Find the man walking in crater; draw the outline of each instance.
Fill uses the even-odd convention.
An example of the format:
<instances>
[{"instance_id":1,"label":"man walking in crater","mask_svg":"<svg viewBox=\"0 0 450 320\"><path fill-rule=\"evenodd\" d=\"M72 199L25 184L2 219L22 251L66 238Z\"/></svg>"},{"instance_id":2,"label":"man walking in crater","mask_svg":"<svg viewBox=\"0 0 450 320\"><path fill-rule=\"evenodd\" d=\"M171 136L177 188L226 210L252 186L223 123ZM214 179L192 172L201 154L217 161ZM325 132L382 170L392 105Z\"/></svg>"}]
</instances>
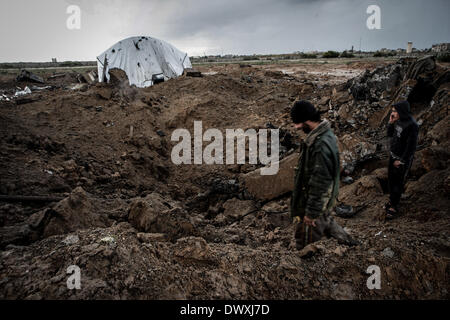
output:
<instances>
[{"instance_id":1,"label":"man walking in crater","mask_svg":"<svg viewBox=\"0 0 450 320\"><path fill-rule=\"evenodd\" d=\"M308 134L305 140L301 142L300 157L296 169L294 189L292 195L290 212L296 224L295 237L297 249L301 249L310 243L320 240L324 235L335 238L341 243L352 245L358 244L331 216L331 211L334 207L336 198L339 192L340 168L339 152L337 145L337 140L331 129L330 123L326 120L321 121L319 113L310 102L303 100L295 102L291 110L291 117L296 129L301 129Z\"/></svg>"}]
</instances>

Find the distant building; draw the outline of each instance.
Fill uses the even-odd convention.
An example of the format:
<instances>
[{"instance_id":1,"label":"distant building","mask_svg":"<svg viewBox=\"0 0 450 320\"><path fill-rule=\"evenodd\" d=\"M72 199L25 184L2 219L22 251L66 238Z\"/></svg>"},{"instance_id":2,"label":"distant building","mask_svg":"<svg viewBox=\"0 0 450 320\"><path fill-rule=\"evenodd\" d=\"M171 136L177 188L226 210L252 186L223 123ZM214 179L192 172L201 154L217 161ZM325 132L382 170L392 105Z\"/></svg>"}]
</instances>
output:
<instances>
[{"instance_id":1,"label":"distant building","mask_svg":"<svg viewBox=\"0 0 450 320\"><path fill-rule=\"evenodd\" d=\"M438 44L432 45L432 49L431 47L432 52L438 54L450 52L450 43L442 43Z\"/></svg>"},{"instance_id":2,"label":"distant building","mask_svg":"<svg viewBox=\"0 0 450 320\"><path fill-rule=\"evenodd\" d=\"M408 42L407 44L407 48L406 53L408 54L412 53L412 48L413 50L412 46L413 44L412 42Z\"/></svg>"},{"instance_id":3,"label":"distant building","mask_svg":"<svg viewBox=\"0 0 450 320\"><path fill-rule=\"evenodd\" d=\"M52 63L57 63L57 59L56 58L52 58Z\"/></svg>"}]
</instances>

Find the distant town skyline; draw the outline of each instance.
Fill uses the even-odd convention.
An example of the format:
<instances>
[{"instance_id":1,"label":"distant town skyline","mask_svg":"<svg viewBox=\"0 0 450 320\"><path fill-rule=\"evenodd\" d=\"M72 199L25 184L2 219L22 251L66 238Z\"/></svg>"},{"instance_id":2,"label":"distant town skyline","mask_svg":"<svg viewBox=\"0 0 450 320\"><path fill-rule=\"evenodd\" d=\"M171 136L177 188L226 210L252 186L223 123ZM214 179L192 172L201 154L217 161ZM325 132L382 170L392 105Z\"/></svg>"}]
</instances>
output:
<instances>
[{"instance_id":1,"label":"distant town skyline","mask_svg":"<svg viewBox=\"0 0 450 320\"><path fill-rule=\"evenodd\" d=\"M377 0L231 0L227 1L211 0L96 0L43 0L37 1L5 0L0 3L0 62L45 62L55 58L59 61L92 61L116 42L131 36L150 36L167 41L191 56L224 55L281 54L285 53L334 50L339 51L350 50L353 45L355 51L374 51L384 48L391 49L406 48L408 41L412 41L415 49L425 49L442 42L450 42L450 23L448 16L450 1L446 0ZM367 7L374 5L380 8L380 29L369 29L366 23L371 14L367 13ZM74 13L66 11L70 5L80 9L80 28L69 29L68 21Z\"/></svg>"}]
</instances>

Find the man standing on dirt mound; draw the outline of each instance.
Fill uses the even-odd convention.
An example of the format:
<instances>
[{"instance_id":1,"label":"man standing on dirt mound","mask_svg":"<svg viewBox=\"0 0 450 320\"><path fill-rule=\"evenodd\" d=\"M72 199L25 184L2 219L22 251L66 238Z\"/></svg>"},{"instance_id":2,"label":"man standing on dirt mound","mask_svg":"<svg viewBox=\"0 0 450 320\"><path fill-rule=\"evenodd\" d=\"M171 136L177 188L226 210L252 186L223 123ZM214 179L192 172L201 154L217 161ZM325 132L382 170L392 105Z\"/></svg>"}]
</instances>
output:
<instances>
[{"instance_id":1,"label":"man standing on dirt mound","mask_svg":"<svg viewBox=\"0 0 450 320\"><path fill-rule=\"evenodd\" d=\"M388 181L390 197L390 201L385 205L386 213L386 219L394 219L398 214L398 206L404 187L405 179L412 164L417 144L419 127L415 120L410 113L410 104L406 101L402 101L393 106L387 129L387 136L391 137L390 152L390 156L388 170Z\"/></svg>"},{"instance_id":2,"label":"man standing on dirt mound","mask_svg":"<svg viewBox=\"0 0 450 320\"><path fill-rule=\"evenodd\" d=\"M296 224L295 237L297 249L301 249L310 243L320 240L324 236L337 238L340 243L351 245L358 244L330 215L339 192L340 166L339 153L337 145L337 140L331 129L330 123L326 120L321 121L319 113L310 102L303 100L295 102L291 110L291 117L296 129L301 129L308 135L301 144L300 156L295 176L294 188L291 200L291 216Z\"/></svg>"}]
</instances>

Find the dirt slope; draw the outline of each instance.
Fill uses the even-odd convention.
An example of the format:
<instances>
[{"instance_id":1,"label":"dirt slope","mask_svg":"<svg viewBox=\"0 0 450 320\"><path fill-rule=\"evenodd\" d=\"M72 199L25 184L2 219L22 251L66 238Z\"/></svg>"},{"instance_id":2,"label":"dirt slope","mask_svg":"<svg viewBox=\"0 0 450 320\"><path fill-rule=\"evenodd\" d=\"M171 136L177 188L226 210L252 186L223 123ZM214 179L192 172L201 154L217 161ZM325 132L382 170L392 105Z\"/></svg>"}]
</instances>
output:
<instances>
[{"instance_id":1,"label":"dirt slope","mask_svg":"<svg viewBox=\"0 0 450 320\"><path fill-rule=\"evenodd\" d=\"M0 297L4 299L373 299L449 299L450 218L448 214L450 189L448 115L449 75L448 67L421 61L401 60L391 65L352 64L339 66L314 65L252 66L227 65L198 68L205 74L200 78L183 76L146 89L129 88L122 74L117 72L111 84L76 85L76 77L68 75L50 90L36 90L24 100L0 101L0 195L10 195L59 197L61 201L49 202L0 200ZM264 202L252 198L242 185L242 175L257 169L261 165L174 165L171 160L171 134L175 128L185 128L192 132L194 120L202 120L204 131L209 128L280 128L282 135L282 156L294 152L302 136L289 122L289 107L298 98L311 100L332 123L340 141L343 176L351 176L354 182L342 185L338 200L359 210L353 218L336 218L361 244L355 247L340 245L333 239L324 239L300 253L294 249L293 228L288 215L289 194ZM382 205L386 202L386 164L385 113L390 103L403 98L410 100L414 115L421 125L419 148L402 203L402 216L391 222L384 222ZM81 267L82 290L67 290L67 270L71 264ZM366 285L369 265L379 265L382 275L381 290L369 290ZM3 93L10 96L20 84L9 78L1 81Z\"/></svg>"}]
</instances>

